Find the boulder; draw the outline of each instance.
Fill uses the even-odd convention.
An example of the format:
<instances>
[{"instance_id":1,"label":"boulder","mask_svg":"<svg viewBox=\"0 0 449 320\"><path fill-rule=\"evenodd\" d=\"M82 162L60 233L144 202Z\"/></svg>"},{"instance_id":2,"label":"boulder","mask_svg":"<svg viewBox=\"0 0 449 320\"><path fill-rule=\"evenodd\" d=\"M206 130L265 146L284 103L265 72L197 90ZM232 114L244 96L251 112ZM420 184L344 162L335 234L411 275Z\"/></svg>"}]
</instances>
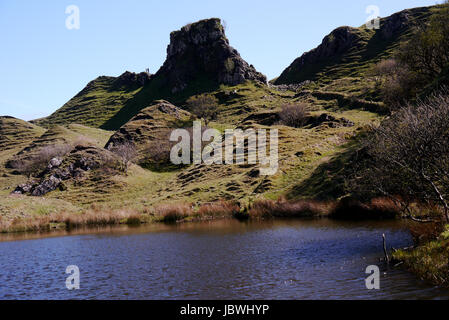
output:
<instances>
[{"instance_id":1,"label":"boulder","mask_svg":"<svg viewBox=\"0 0 449 320\"><path fill-rule=\"evenodd\" d=\"M49 169L55 168L60 166L62 162L62 158L54 158L52 159L51 159L49 163L48 168Z\"/></svg>"},{"instance_id":2,"label":"boulder","mask_svg":"<svg viewBox=\"0 0 449 320\"><path fill-rule=\"evenodd\" d=\"M50 176L50 177L44 180L35 187L31 193L32 196L42 196L58 188L61 183L62 180L58 178L53 175Z\"/></svg>"},{"instance_id":3,"label":"boulder","mask_svg":"<svg viewBox=\"0 0 449 320\"><path fill-rule=\"evenodd\" d=\"M47 167L42 173L37 176L38 180L25 183L16 187L12 194L28 194L34 196L42 196L59 188L62 191L68 189L63 183L63 181L82 178L86 171L97 169L104 166L110 166L112 169L118 161L117 157L108 151L101 148L78 146L68 154L64 159L60 158L55 158L51 159Z\"/></svg>"}]
</instances>

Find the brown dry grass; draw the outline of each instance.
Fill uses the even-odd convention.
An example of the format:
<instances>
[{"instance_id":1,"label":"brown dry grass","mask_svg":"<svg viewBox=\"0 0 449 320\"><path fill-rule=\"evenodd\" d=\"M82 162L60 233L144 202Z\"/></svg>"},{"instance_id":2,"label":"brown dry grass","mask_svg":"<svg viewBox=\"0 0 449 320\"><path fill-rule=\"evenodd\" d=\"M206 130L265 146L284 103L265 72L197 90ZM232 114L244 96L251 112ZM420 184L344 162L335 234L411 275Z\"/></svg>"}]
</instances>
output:
<instances>
[{"instance_id":1,"label":"brown dry grass","mask_svg":"<svg viewBox=\"0 0 449 320\"><path fill-rule=\"evenodd\" d=\"M65 223L67 228L75 228L85 226L100 226L124 224L140 224L145 222L148 217L133 210L92 210L92 209L80 214L76 215L70 214L58 214L53 217L53 223Z\"/></svg>"},{"instance_id":2,"label":"brown dry grass","mask_svg":"<svg viewBox=\"0 0 449 320\"><path fill-rule=\"evenodd\" d=\"M433 221L435 222L423 223L410 223L409 227L411 235L412 235L414 243L418 245L426 243L430 241L436 240L444 230L444 224L439 221Z\"/></svg>"},{"instance_id":3,"label":"brown dry grass","mask_svg":"<svg viewBox=\"0 0 449 320\"><path fill-rule=\"evenodd\" d=\"M198 215L202 218L212 217L216 218L221 217L233 217L237 215L240 211L240 206L238 203L231 201L226 201L222 200L222 201L211 203L201 205L198 211Z\"/></svg>"},{"instance_id":4,"label":"brown dry grass","mask_svg":"<svg viewBox=\"0 0 449 320\"><path fill-rule=\"evenodd\" d=\"M193 216L193 208L191 204L183 203L177 204L164 204L157 206L154 210L155 216L159 218L164 222L175 222L180 221L190 216Z\"/></svg>"},{"instance_id":5,"label":"brown dry grass","mask_svg":"<svg viewBox=\"0 0 449 320\"><path fill-rule=\"evenodd\" d=\"M249 216L252 218L272 218L276 217L281 218L291 218L310 217L327 215L330 211L332 207L332 204L327 202L322 202L311 200L302 200L290 202L280 198L278 201L266 200L259 200L254 203L249 210Z\"/></svg>"},{"instance_id":6,"label":"brown dry grass","mask_svg":"<svg viewBox=\"0 0 449 320\"><path fill-rule=\"evenodd\" d=\"M40 216L36 217L29 217L10 219L5 219L0 217L0 233L14 232L37 231L48 231L51 227L51 223L50 225L52 219L48 216Z\"/></svg>"},{"instance_id":7,"label":"brown dry grass","mask_svg":"<svg viewBox=\"0 0 449 320\"><path fill-rule=\"evenodd\" d=\"M53 228L59 228L64 227L68 229L83 227L100 226L124 224L132 225L145 223L151 221L151 216L147 213L139 213L138 211L129 209L113 210L103 207L93 205L91 208L80 214L68 213L54 213L46 215L38 215L30 217L17 218L13 219L5 219L0 217L0 233L17 232L48 231Z\"/></svg>"}]
</instances>

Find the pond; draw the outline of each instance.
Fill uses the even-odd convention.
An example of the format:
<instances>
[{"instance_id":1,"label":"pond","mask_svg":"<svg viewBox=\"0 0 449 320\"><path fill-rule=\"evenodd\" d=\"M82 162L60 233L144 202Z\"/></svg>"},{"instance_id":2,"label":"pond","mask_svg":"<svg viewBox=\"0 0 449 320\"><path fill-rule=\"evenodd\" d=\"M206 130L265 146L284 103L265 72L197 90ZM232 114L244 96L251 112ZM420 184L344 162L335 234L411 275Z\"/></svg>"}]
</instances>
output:
<instances>
[{"instance_id":1,"label":"pond","mask_svg":"<svg viewBox=\"0 0 449 320\"><path fill-rule=\"evenodd\" d=\"M412 240L403 221L375 222L339 222L326 219L312 220L280 220L260 222L240 222L231 220L173 225L158 224L139 227L113 227L101 229L56 233L45 235L0 235L0 299L225 299L445 299L449 297L449 291L435 287L419 280L413 275L400 269L388 268L379 260L383 258L382 233L386 234L388 246L398 248L411 245ZM371 265L377 265L381 268L380 290L367 290L365 269ZM80 272L80 290L67 290L66 285L66 267L75 264Z\"/></svg>"}]
</instances>

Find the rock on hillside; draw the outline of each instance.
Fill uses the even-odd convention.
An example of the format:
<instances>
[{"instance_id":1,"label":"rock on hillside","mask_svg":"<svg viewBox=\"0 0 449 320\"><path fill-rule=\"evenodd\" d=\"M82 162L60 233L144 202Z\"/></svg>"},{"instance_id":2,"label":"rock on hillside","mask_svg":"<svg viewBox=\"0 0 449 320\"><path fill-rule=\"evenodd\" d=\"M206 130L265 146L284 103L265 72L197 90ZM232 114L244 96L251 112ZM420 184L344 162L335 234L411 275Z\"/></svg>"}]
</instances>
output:
<instances>
[{"instance_id":1,"label":"rock on hillside","mask_svg":"<svg viewBox=\"0 0 449 320\"><path fill-rule=\"evenodd\" d=\"M111 177L119 173L118 169L120 166L120 159L112 153L103 149L91 146L77 146L65 156L51 159L46 169L38 175L36 179L27 182L16 187L13 194L28 194L34 196L42 196L57 189L61 190L65 190L66 186L63 182L81 181L91 170L104 170L108 169L107 177Z\"/></svg>"},{"instance_id":2,"label":"rock on hillside","mask_svg":"<svg viewBox=\"0 0 449 320\"><path fill-rule=\"evenodd\" d=\"M170 39L170 43L167 49L167 58L160 70L156 73L155 77L160 78L164 85L168 85L172 93L176 93L185 89L193 82L201 80L212 81L218 84L236 85L244 82L247 80L252 80L266 83L266 77L260 73L251 65L244 61L236 50L230 46L220 19L212 18L187 25L180 30L171 33Z\"/></svg>"},{"instance_id":3,"label":"rock on hillside","mask_svg":"<svg viewBox=\"0 0 449 320\"><path fill-rule=\"evenodd\" d=\"M145 85L145 84L149 82L152 76L151 74L145 72L137 73L127 71L114 80L113 86L116 90L121 88L127 90L131 90L136 89Z\"/></svg>"},{"instance_id":4,"label":"rock on hillside","mask_svg":"<svg viewBox=\"0 0 449 320\"><path fill-rule=\"evenodd\" d=\"M105 142L108 140L112 133L79 125L74 124L67 127L59 126L54 126L47 130L39 128L40 136L31 136L22 144L18 144L10 155L6 159L5 167L11 169L17 169L30 160L45 159L49 157L62 155L68 152L76 145L91 145L99 147L103 147Z\"/></svg>"},{"instance_id":5,"label":"rock on hillside","mask_svg":"<svg viewBox=\"0 0 449 320\"><path fill-rule=\"evenodd\" d=\"M380 20L380 29L376 30L368 30L364 25L358 28L354 28L346 26L337 28L324 38L322 42L317 48L305 53L294 61L274 82L276 85L298 83L308 80L316 80L324 75L330 78L335 78L347 76L353 74L356 69L362 69L367 63L374 62L391 54L393 49L408 35L416 23L424 21L427 19L430 7L425 7L421 8L409 9L394 14Z\"/></svg>"}]
</instances>

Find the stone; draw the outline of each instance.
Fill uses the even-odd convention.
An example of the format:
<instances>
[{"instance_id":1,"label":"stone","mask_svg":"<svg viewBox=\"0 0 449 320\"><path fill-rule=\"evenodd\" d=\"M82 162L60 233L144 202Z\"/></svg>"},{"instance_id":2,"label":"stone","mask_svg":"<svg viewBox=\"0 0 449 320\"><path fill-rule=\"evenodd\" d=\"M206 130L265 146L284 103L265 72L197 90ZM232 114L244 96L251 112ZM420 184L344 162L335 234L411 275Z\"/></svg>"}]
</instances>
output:
<instances>
[{"instance_id":1,"label":"stone","mask_svg":"<svg viewBox=\"0 0 449 320\"><path fill-rule=\"evenodd\" d=\"M114 82L114 87L119 88L123 87L127 88L131 88L133 87L137 88L143 86L149 82L152 77L153 76L145 72L137 73L127 71L120 75Z\"/></svg>"},{"instance_id":2,"label":"stone","mask_svg":"<svg viewBox=\"0 0 449 320\"><path fill-rule=\"evenodd\" d=\"M32 196L42 196L58 188L62 180L57 178L53 175L52 175L47 179L46 179L36 186L31 193Z\"/></svg>"},{"instance_id":3,"label":"stone","mask_svg":"<svg viewBox=\"0 0 449 320\"><path fill-rule=\"evenodd\" d=\"M59 158L53 158L46 169L41 174L37 175L39 181L31 181L17 186L12 193L15 194L29 194L33 196L42 196L59 188L62 191L66 190L67 188L63 181L80 178L84 175L84 172L99 168L104 162L106 156L113 156L108 151L94 147L77 146L65 159Z\"/></svg>"},{"instance_id":4,"label":"stone","mask_svg":"<svg viewBox=\"0 0 449 320\"><path fill-rule=\"evenodd\" d=\"M28 193L32 190L33 186L33 184L29 183L23 183L25 184L21 184L18 186L16 188L13 192L13 194L24 194Z\"/></svg>"},{"instance_id":5,"label":"stone","mask_svg":"<svg viewBox=\"0 0 449 320\"><path fill-rule=\"evenodd\" d=\"M59 167L61 165L62 161L62 159L60 158L54 158L50 160L48 167L48 169L53 169L51 168Z\"/></svg>"},{"instance_id":6,"label":"stone","mask_svg":"<svg viewBox=\"0 0 449 320\"><path fill-rule=\"evenodd\" d=\"M167 56L166 60L161 68L154 77L161 81L164 87L168 87L172 93L181 92L194 82L203 79L207 79L212 83L218 84L237 85L249 80L267 83L266 76L258 72L254 67L243 60L237 50L230 46L220 19L212 18L187 25L180 30L171 33L170 38L170 43L167 49Z\"/></svg>"}]
</instances>

